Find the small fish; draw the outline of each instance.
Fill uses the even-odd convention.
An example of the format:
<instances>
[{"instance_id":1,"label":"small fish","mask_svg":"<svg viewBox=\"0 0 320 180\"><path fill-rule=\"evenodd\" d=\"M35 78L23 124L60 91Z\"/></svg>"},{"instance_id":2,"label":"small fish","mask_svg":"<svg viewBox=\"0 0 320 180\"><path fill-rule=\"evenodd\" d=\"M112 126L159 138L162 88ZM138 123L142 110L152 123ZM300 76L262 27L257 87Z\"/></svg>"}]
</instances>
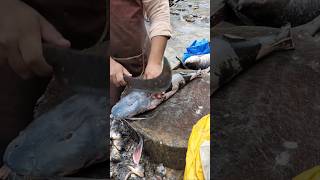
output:
<instances>
[{"instance_id":1,"label":"small fish","mask_svg":"<svg viewBox=\"0 0 320 180\"><path fill-rule=\"evenodd\" d=\"M126 119L131 118L139 114L156 108L160 104L164 101L168 99L189 82L198 77L201 77L203 74L208 72L208 70L202 70L190 73L177 73L172 75L172 79L171 84L161 99L153 98L153 94L144 91L136 90L126 92L117 104L112 107L110 118L115 119Z\"/></svg>"},{"instance_id":2,"label":"small fish","mask_svg":"<svg viewBox=\"0 0 320 180\"><path fill-rule=\"evenodd\" d=\"M135 165L133 166L129 165L127 166L130 171L127 175L126 174L125 180L129 179L132 174L136 175L140 177L144 177L144 168L140 165Z\"/></svg>"},{"instance_id":3,"label":"small fish","mask_svg":"<svg viewBox=\"0 0 320 180\"><path fill-rule=\"evenodd\" d=\"M264 57L276 51L285 50L289 50L294 49L294 46L291 35L291 28L289 25L282 28L281 32L276 36L274 35L247 39L240 37L226 34L222 36L214 37L212 43L213 43L212 47L213 61L211 61L213 69L213 72L210 77L211 95L220 87L228 82L236 76L241 72L249 68Z\"/></svg>"},{"instance_id":4,"label":"small fish","mask_svg":"<svg viewBox=\"0 0 320 180\"><path fill-rule=\"evenodd\" d=\"M207 69L210 65L210 54L204 54L206 55L201 55L197 56L199 55L192 56L188 58L184 61L184 66L190 69L196 70L203 69Z\"/></svg>"}]
</instances>

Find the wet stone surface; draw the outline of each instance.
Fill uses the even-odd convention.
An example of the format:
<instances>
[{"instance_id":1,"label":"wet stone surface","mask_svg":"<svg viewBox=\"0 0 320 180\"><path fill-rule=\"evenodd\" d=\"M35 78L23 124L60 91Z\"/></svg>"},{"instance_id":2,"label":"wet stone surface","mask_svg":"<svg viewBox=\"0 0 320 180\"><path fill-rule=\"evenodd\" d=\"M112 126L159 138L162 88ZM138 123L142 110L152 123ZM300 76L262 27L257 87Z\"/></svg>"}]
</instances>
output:
<instances>
[{"instance_id":1,"label":"wet stone surface","mask_svg":"<svg viewBox=\"0 0 320 180\"><path fill-rule=\"evenodd\" d=\"M192 1L179 1L173 5L170 9L171 12L170 17L171 15L172 37L168 42L167 47L165 52L165 56L167 57L170 62L172 68L176 68L180 63L176 57L182 58L183 54L186 50L185 48L189 46L194 40L201 39L205 38L209 40L210 38L210 4L209 0L202 0Z\"/></svg>"},{"instance_id":2,"label":"wet stone surface","mask_svg":"<svg viewBox=\"0 0 320 180\"><path fill-rule=\"evenodd\" d=\"M149 156L152 162L162 163L167 167L174 169L184 169L185 163L185 158L188 141L193 125L201 118L210 112L210 100L209 93L210 87L209 83L210 79L208 74L203 77L195 79L179 91L172 97L154 110L143 115L151 118L145 120L132 122L131 124L135 130L142 134L144 137L145 142L144 149L145 154Z\"/></svg>"},{"instance_id":3,"label":"wet stone surface","mask_svg":"<svg viewBox=\"0 0 320 180\"><path fill-rule=\"evenodd\" d=\"M247 180L260 179L282 180L290 179L303 171L319 164L319 142L320 94L316 89L320 88L319 80L320 76L319 51L320 46L318 37L311 38L302 32L297 31L302 28L293 29L293 37L295 45L295 50L275 53L265 58L249 70L244 72L212 96L211 101L214 107L213 125L215 134L212 146L215 151L213 155L213 164L218 164L211 171L213 179ZM213 32L217 34L226 33L245 37L265 35L278 32L278 29L262 27L231 27L226 28L217 26Z\"/></svg>"}]
</instances>

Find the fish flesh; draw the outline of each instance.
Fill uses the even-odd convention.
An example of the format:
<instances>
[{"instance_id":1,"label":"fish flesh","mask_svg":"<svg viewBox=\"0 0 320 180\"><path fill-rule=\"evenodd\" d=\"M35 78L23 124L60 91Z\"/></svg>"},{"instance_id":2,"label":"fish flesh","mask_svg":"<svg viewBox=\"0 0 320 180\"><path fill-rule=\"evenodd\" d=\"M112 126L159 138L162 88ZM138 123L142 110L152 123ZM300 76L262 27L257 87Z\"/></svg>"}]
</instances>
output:
<instances>
[{"instance_id":1,"label":"fish flesh","mask_svg":"<svg viewBox=\"0 0 320 180\"><path fill-rule=\"evenodd\" d=\"M235 13L245 24L250 25L259 25L275 27L280 27L288 23L289 23L293 26L296 26L304 24L310 21L316 17L320 15L320 0L258 0L226 0L226 4L233 9Z\"/></svg>"},{"instance_id":2,"label":"fish flesh","mask_svg":"<svg viewBox=\"0 0 320 180\"><path fill-rule=\"evenodd\" d=\"M283 50L289 50L295 48L291 36L291 26L285 26L278 35L265 36L247 39L242 37L226 34L219 36L213 37L212 46L213 61L211 61L211 65L213 68L213 72L210 77L211 95L220 87L228 82L241 72L247 69L253 65L264 57L276 51Z\"/></svg>"},{"instance_id":3,"label":"fish flesh","mask_svg":"<svg viewBox=\"0 0 320 180\"><path fill-rule=\"evenodd\" d=\"M56 106L46 113L44 113L37 118L8 145L4 157L4 164L11 169L15 174L24 176L47 177L51 177L62 176L74 173L80 169L96 163L106 161L108 157L107 150L107 144L103 135L108 127L109 123L106 114L106 100L105 96L89 94L75 94Z\"/></svg>"},{"instance_id":4,"label":"fish flesh","mask_svg":"<svg viewBox=\"0 0 320 180\"><path fill-rule=\"evenodd\" d=\"M133 91L128 90L124 93L121 99L112 107L111 112L110 119L126 119L131 118L137 115L142 113L156 108L160 104L164 101L168 99L175 94L175 93L189 82L198 77L201 77L203 74L208 72L208 70L199 70L191 73L182 73L182 72L174 74L172 76L171 84L161 99L153 98L153 94L145 91L139 90L131 90Z\"/></svg>"}]
</instances>

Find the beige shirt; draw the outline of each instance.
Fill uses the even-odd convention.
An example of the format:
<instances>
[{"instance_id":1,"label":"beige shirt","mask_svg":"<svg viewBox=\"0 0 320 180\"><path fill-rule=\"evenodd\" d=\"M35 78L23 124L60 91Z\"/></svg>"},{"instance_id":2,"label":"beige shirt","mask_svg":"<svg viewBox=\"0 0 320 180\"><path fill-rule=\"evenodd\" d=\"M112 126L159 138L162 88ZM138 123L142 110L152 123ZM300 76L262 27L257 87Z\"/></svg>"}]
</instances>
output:
<instances>
[{"instance_id":1,"label":"beige shirt","mask_svg":"<svg viewBox=\"0 0 320 180\"><path fill-rule=\"evenodd\" d=\"M170 15L169 0L142 0L146 17L150 20L150 22L149 35L150 39L155 36L159 36L159 35L171 37L172 32L170 20Z\"/></svg>"}]
</instances>

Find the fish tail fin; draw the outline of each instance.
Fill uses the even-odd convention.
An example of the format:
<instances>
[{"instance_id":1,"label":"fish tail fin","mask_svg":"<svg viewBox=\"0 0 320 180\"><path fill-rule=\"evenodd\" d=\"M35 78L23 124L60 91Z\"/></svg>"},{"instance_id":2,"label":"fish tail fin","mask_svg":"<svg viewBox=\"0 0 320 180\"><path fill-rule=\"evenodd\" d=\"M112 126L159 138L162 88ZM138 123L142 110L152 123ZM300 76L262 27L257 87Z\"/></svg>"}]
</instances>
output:
<instances>
[{"instance_id":1,"label":"fish tail fin","mask_svg":"<svg viewBox=\"0 0 320 180\"><path fill-rule=\"evenodd\" d=\"M291 26L289 23L281 28L281 30L277 37L276 37L272 43L270 43L266 44L261 47L260 51L257 56L257 59L259 59L269 54L270 52L284 50L290 50L294 49L294 44L292 39Z\"/></svg>"},{"instance_id":2,"label":"fish tail fin","mask_svg":"<svg viewBox=\"0 0 320 180\"><path fill-rule=\"evenodd\" d=\"M210 67L207 68L202 70L198 70L194 73L192 75L190 78L190 81L196 78L200 78L204 76L210 72Z\"/></svg>"},{"instance_id":3,"label":"fish tail fin","mask_svg":"<svg viewBox=\"0 0 320 180\"><path fill-rule=\"evenodd\" d=\"M294 44L292 38L291 26L292 25L288 24L282 27L280 32L276 39L276 42L272 45L275 49L276 50L290 50L294 49Z\"/></svg>"}]
</instances>

